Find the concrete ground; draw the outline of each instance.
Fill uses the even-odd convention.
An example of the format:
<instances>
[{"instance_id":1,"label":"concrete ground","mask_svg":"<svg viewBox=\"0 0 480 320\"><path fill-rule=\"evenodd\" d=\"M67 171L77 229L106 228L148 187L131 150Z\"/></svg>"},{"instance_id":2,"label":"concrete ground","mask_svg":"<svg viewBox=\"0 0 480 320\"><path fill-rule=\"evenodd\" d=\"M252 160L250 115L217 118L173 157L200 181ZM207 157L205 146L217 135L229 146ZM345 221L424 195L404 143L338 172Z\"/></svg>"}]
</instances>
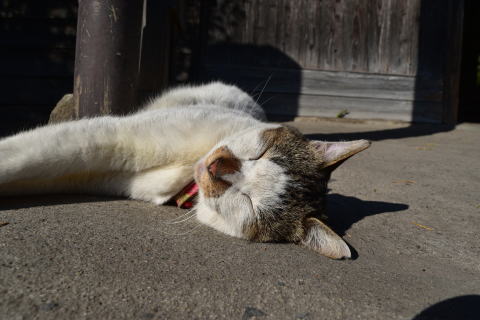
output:
<instances>
[{"instance_id":1,"label":"concrete ground","mask_svg":"<svg viewBox=\"0 0 480 320\"><path fill-rule=\"evenodd\" d=\"M294 244L259 244L231 238L195 223L171 224L166 223L183 214L184 210L135 201L87 196L53 196L0 199L0 319L476 319L480 316L480 125L460 125L453 132L444 127L422 125L411 127L392 123L313 120L304 119L292 123L312 138L333 139L349 139L368 138L374 141L372 147L346 162L334 173L329 200L330 223L356 250L356 260L334 261Z\"/></svg>"}]
</instances>

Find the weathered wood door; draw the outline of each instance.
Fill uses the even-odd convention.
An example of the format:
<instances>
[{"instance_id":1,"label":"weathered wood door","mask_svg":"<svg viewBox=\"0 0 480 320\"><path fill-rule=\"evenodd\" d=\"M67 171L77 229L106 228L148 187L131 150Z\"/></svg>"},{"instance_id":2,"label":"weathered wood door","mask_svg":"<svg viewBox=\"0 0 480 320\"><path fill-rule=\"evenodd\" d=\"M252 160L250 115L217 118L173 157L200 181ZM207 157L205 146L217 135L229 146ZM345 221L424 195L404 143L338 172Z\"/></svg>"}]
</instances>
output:
<instances>
[{"instance_id":1,"label":"weathered wood door","mask_svg":"<svg viewBox=\"0 0 480 320\"><path fill-rule=\"evenodd\" d=\"M433 122L452 121L455 117L456 98L455 94L461 41L461 28L462 0L420 1L416 0L219 0L204 2L201 16L200 57L197 62L197 69L201 79L220 79L238 84L247 90L257 92L263 90L260 99L270 114L293 116L325 116L334 117L343 111L348 111L351 118L376 118Z\"/></svg>"}]
</instances>

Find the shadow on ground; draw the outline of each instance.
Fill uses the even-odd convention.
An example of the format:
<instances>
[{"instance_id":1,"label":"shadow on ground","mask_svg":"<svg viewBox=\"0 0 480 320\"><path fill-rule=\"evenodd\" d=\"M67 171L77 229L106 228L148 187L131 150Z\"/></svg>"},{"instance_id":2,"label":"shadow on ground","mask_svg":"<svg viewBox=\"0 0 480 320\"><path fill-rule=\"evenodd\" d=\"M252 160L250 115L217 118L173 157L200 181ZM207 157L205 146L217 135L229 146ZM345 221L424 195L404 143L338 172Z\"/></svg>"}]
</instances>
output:
<instances>
[{"instance_id":1,"label":"shadow on ground","mask_svg":"<svg viewBox=\"0 0 480 320\"><path fill-rule=\"evenodd\" d=\"M480 304L480 295L466 295L452 298L442 301L424 310L413 318L412 320L456 320L460 319L465 320L470 320L479 319L478 308Z\"/></svg>"},{"instance_id":2,"label":"shadow on ground","mask_svg":"<svg viewBox=\"0 0 480 320\"><path fill-rule=\"evenodd\" d=\"M345 196L338 194L329 194L327 197L327 210L328 220L327 222L330 227L340 235L345 235L346 231L355 223L361 220L365 217L385 213L402 211L409 208L409 206L405 204L376 201L366 201L353 197Z\"/></svg>"},{"instance_id":3,"label":"shadow on ground","mask_svg":"<svg viewBox=\"0 0 480 320\"><path fill-rule=\"evenodd\" d=\"M125 198L106 196L78 195L41 195L27 196L17 196L5 198L0 197L0 211L5 210L11 210L35 207L52 206L70 204L87 203L100 202L104 202L120 200Z\"/></svg>"},{"instance_id":4,"label":"shadow on ground","mask_svg":"<svg viewBox=\"0 0 480 320\"><path fill-rule=\"evenodd\" d=\"M366 217L379 214L406 210L410 207L405 204L376 201L366 201L353 197L345 196L338 194L329 194L327 197L327 214L328 218L326 222L337 234L344 236L347 230L354 224ZM350 244L348 244L352 253L352 259L356 259L359 255L357 250Z\"/></svg>"},{"instance_id":5,"label":"shadow on ground","mask_svg":"<svg viewBox=\"0 0 480 320\"><path fill-rule=\"evenodd\" d=\"M408 127L374 131L356 132L337 133L327 134L307 134L306 137L313 140L324 140L328 141L341 140L349 140L366 139L372 141L378 141L392 139L400 139L404 138L425 136L443 132L447 132L453 130L454 126L434 124L413 124Z\"/></svg>"}]
</instances>

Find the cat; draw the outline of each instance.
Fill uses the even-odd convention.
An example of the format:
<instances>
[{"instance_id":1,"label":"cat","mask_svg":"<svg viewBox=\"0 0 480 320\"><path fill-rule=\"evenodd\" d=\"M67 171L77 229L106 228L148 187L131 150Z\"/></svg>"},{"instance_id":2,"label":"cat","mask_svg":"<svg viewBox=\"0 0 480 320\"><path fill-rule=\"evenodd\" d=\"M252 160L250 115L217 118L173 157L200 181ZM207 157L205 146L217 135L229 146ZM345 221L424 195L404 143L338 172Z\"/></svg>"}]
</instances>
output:
<instances>
[{"instance_id":1,"label":"cat","mask_svg":"<svg viewBox=\"0 0 480 320\"><path fill-rule=\"evenodd\" d=\"M126 116L104 116L49 125L20 133L0 140L0 196L54 193L85 193L121 196L152 202L159 205L167 203L194 180L199 189L197 201L194 208L198 221L228 235L259 242L291 242L303 245L331 258L339 259L352 257L349 246L323 222L328 181L332 171L348 158L369 147L370 142L365 140L342 142L308 141L297 129L284 125L265 122L265 113L252 97L237 87L218 82L174 88L153 100L137 112Z\"/></svg>"}]
</instances>

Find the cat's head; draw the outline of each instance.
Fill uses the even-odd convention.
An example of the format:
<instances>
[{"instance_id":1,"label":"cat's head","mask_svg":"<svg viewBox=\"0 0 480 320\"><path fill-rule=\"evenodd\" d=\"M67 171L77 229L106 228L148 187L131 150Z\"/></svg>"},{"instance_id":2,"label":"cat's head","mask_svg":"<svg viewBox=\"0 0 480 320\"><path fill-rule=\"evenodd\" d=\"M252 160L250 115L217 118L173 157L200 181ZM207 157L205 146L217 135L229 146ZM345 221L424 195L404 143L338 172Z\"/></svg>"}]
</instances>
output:
<instances>
[{"instance_id":1,"label":"cat's head","mask_svg":"<svg viewBox=\"0 0 480 320\"><path fill-rule=\"evenodd\" d=\"M197 205L197 216L200 221L226 234L259 242L270 242L275 241L300 243L332 258L350 258L350 249L338 235L318 219L324 214L328 180L332 171L346 159L368 147L370 143L365 140L346 142L333 142L309 141L296 129L284 126L270 125L261 128L248 130L221 142L195 165L195 179L200 188L199 201Z\"/></svg>"}]
</instances>

